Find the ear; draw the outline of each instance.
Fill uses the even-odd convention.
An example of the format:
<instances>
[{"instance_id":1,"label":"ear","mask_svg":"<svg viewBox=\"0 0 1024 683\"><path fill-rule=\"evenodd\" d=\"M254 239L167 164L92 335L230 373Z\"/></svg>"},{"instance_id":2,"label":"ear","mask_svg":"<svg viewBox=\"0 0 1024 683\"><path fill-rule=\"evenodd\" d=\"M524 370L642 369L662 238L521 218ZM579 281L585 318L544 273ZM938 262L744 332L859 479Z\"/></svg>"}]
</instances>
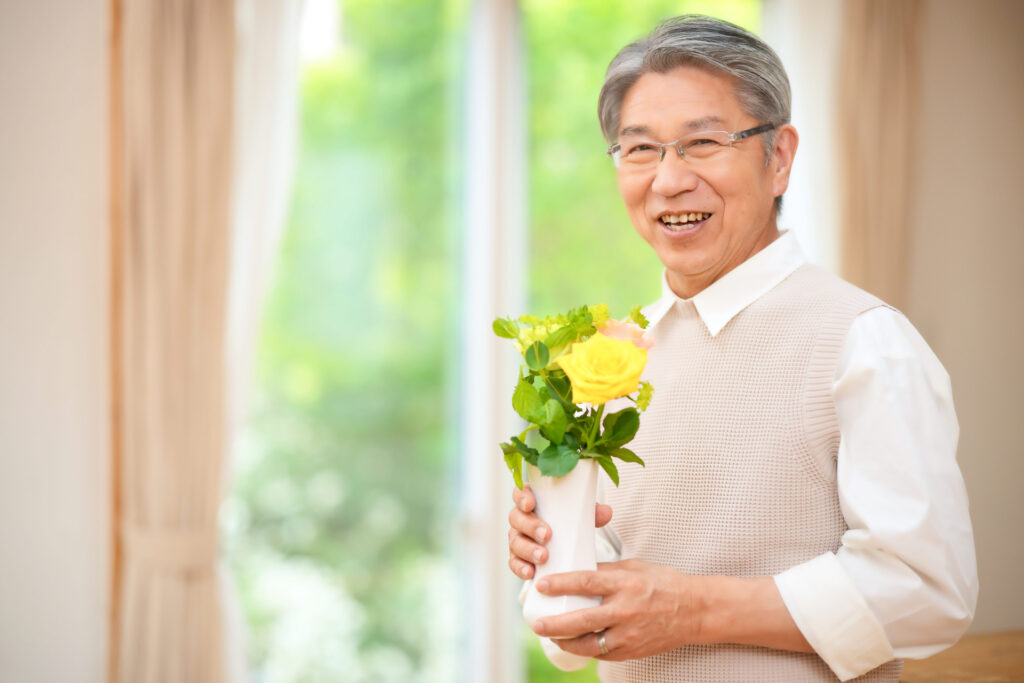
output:
<instances>
[{"instance_id":1,"label":"ear","mask_svg":"<svg viewBox=\"0 0 1024 683\"><path fill-rule=\"evenodd\" d=\"M790 124L785 124L777 129L775 144L769 164L769 171L772 176L772 184L773 196L777 197L782 195L788 187L789 179L793 161L798 147L799 137L795 128Z\"/></svg>"}]
</instances>

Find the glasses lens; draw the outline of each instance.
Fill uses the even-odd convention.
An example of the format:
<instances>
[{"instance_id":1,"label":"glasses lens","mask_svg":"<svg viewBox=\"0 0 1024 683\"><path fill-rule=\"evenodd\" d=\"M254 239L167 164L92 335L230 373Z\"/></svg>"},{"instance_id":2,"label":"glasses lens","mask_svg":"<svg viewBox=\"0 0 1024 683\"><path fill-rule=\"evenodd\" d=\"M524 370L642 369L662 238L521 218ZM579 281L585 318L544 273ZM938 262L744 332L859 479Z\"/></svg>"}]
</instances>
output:
<instances>
[{"instance_id":1,"label":"glasses lens","mask_svg":"<svg viewBox=\"0 0 1024 683\"><path fill-rule=\"evenodd\" d=\"M622 141L620 156L622 162L631 166L635 166L640 167L657 165L661 157L661 147L646 141Z\"/></svg>"},{"instance_id":2,"label":"glasses lens","mask_svg":"<svg viewBox=\"0 0 1024 683\"><path fill-rule=\"evenodd\" d=\"M692 159L705 159L715 155L729 145L729 134L721 131L702 131L681 139L678 144L683 149L684 157Z\"/></svg>"}]
</instances>

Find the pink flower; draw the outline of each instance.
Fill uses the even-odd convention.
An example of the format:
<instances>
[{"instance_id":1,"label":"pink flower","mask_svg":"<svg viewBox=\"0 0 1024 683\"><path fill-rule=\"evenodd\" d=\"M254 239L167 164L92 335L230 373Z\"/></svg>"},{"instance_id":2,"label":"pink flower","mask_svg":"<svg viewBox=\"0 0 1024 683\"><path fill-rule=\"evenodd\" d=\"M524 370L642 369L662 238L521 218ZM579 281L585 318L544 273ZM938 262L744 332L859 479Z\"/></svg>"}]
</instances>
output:
<instances>
[{"instance_id":1,"label":"pink flower","mask_svg":"<svg viewBox=\"0 0 1024 683\"><path fill-rule=\"evenodd\" d=\"M651 349L654 345L652 340L646 337L644 330L633 324L610 319L604 326L599 329L600 333L609 337L633 342L637 347L647 350Z\"/></svg>"}]
</instances>

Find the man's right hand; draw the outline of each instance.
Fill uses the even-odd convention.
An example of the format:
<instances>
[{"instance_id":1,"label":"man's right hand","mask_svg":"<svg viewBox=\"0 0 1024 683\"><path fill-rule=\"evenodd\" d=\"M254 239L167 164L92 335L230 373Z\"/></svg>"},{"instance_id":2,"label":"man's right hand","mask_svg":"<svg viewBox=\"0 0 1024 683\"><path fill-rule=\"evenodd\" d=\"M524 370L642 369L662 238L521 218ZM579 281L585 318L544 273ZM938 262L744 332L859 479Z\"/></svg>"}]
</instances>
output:
<instances>
[{"instance_id":1,"label":"man's right hand","mask_svg":"<svg viewBox=\"0 0 1024 683\"><path fill-rule=\"evenodd\" d=\"M522 490L513 488L513 497L515 506L509 513L510 528L508 533L510 554L509 567L520 578L529 579L534 576L535 566L547 561L547 551L544 545L551 537L551 529L534 513L535 499L527 483ZM608 505L597 504L595 511L595 526L600 529L611 520L612 510Z\"/></svg>"}]
</instances>

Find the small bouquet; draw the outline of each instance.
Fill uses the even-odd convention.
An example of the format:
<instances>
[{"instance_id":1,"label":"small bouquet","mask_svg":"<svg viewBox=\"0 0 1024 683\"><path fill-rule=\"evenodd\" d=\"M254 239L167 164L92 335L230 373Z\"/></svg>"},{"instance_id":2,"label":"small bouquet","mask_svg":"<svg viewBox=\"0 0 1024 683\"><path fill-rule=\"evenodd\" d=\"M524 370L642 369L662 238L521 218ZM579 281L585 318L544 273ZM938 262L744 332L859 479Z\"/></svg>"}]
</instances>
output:
<instances>
[{"instance_id":1,"label":"small bouquet","mask_svg":"<svg viewBox=\"0 0 1024 683\"><path fill-rule=\"evenodd\" d=\"M571 471L580 459L594 459L618 486L619 476L614 459L644 464L640 457L626 447L639 429L639 414L648 407L653 396L653 387L640 379L651 343L642 336L648 322L636 306L625 323L610 319L607 304L577 307L565 314L540 318L528 315L496 319L493 324L495 335L512 340L524 359L512 399L513 408L530 425L523 432L500 445L518 488L523 488L523 460L537 468L543 476L561 477ZM636 405L605 415L606 402L624 397ZM536 447L526 444L527 435L536 430L542 438Z\"/></svg>"}]
</instances>

